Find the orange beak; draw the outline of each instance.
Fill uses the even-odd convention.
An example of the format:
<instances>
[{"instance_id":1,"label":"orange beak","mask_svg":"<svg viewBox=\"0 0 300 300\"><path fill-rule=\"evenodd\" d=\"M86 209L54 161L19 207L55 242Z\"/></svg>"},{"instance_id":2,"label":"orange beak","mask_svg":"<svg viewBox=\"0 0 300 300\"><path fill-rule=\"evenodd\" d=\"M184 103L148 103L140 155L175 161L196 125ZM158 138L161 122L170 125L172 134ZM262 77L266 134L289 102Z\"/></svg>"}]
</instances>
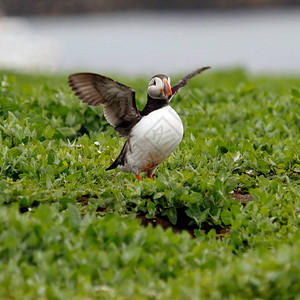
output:
<instances>
[{"instance_id":1,"label":"orange beak","mask_svg":"<svg viewBox=\"0 0 300 300\"><path fill-rule=\"evenodd\" d=\"M171 96L172 95L172 91L169 83L167 80L164 80L164 92L167 97Z\"/></svg>"}]
</instances>

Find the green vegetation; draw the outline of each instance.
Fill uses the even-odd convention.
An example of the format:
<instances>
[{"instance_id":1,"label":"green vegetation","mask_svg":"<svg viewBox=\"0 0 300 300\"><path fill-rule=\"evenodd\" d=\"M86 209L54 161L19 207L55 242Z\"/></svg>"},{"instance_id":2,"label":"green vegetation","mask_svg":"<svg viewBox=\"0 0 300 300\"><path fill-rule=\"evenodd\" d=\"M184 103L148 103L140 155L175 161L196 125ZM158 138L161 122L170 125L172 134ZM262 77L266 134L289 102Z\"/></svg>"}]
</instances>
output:
<instances>
[{"instance_id":1,"label":"green vegetation","mask_svg":"<svg viewBox=\"0 0 300 300\"><path fill-rule=\"evenodd\" d=\"M212 70L194 79L172 101L172 105L182 118L185 129L184 139L177 150L160 166L154 177L154 182L146 178L140 183L130 174L104 170L118 154L124 142L106 122L100 108L89 108L75 97L66 84L66 77L27 75L0 71L0 299L259 299L300 299L300 99L299 78L250 76L241 70L218 72ZM174 233L170 228L164 232L161 227L141 227L137 214L152 219L158 216L174 224L183 224L194 229L194 238L188 232ZM147 77L134 81L118 78L122 82L135 88L137 92L138 106L142 108L146 100ZM252 199L244 204L232 198L232 192L251 195Z\"/></svg>"}]
</instances>

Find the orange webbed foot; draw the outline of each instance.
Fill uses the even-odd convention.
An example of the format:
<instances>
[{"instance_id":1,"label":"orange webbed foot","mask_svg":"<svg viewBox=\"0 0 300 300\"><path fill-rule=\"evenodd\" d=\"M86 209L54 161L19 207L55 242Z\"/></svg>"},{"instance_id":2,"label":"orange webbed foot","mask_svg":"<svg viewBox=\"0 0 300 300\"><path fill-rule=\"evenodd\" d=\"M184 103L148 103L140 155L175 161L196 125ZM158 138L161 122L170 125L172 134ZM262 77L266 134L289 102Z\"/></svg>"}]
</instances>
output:
<instances>
[{"instance_id":1,"label":"orange webbed foot","mask_svg":"<svg viewBox=\"0 0 300 300\"><path fill-rule=\"evenodd\" d=\"M139 182L140 180L141 182L141 178L139 174L137 175L136 176Z\"/></svg>"},{"instance_id":2,"label":"orange webbed foot","mask_svg":"<svg viewBox=\"0 0 300 300\"><path fill-rule=\"evenodd\" d=\"M153 179L152 174L148 174L148 178L150 178L153 182Z\"/></svg>"}]
</instances>

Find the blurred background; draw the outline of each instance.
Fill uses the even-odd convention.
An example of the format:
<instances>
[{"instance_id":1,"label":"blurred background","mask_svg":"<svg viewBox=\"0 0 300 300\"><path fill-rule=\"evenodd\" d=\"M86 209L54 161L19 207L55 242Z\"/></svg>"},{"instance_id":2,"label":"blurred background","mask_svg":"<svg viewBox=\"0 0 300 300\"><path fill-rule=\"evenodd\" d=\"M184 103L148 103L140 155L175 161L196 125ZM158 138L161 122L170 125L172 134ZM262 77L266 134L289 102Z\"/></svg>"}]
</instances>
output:
<instances>
[{"instance_id":1,"label":"blurred background","mask_svg":"<svg viewBox=\"0 0 300 300\"><path fill-rule=\"evenodd\" d=\"M154 73L180 73L192 70L201 66L210 65L215 68L236 67L243 67L254 73L300 73L300 0L167 0L163 1L119 0L109 1L103 0L0 0L0 69L15 69L24 71L59 72L63 73L70 72L89 71L103 73L116 73L124 75L150 75Z\"/></svg>"}]
</instances>

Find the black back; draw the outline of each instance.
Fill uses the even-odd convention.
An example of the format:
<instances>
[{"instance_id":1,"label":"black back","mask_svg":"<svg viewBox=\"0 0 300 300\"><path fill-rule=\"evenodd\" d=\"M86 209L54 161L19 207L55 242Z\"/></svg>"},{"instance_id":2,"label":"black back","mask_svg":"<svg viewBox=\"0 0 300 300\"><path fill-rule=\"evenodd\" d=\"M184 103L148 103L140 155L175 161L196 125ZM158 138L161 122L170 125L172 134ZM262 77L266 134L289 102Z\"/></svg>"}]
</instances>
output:
<instances>
[{"instance_id":1,"label":"black back","mask_svg":"<svg viewBox=\"0 0 300 300\"><path fill-rule=\"evenodd\" d=\"M169 101L166 99L155 99L151 98L148 94L148 97L146 105L142 111L140 111L141 116L145 116L156 110L166 106L169 105Z\"/></svg>"}]
</instances>

